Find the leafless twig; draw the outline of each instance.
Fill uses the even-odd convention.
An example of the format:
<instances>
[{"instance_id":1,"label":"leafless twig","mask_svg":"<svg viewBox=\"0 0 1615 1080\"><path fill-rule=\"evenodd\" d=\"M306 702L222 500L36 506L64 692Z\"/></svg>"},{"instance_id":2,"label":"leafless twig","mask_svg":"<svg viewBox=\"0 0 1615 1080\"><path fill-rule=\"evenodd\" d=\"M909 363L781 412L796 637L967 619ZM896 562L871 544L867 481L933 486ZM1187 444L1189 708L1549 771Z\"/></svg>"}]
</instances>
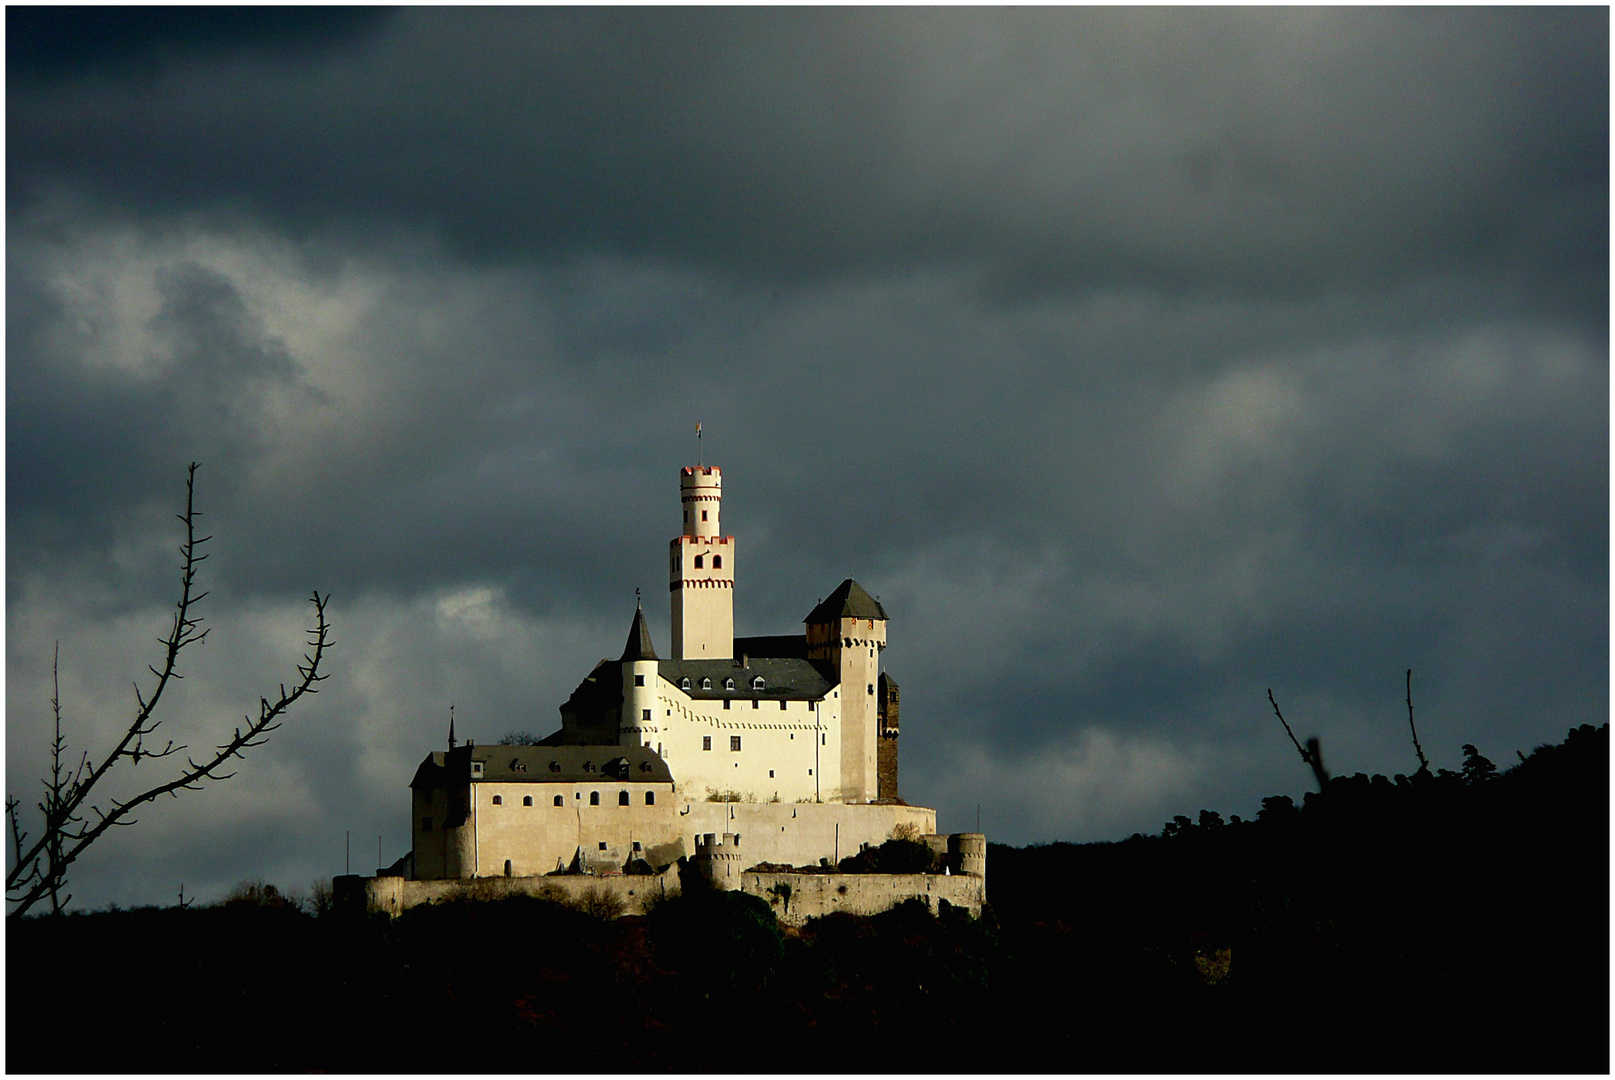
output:
<instances>
[{"instance_id":1,"label":"leafless twig","mask_svg":"<svg viewBox=\"0 0 1615 1080\"><path fill-rule=\"evenodd\" d=\"M154 713L170 681L182 678L176 666L180 652L208 635L192 608L208 594L195 592L196 569L208 556L197 549L211 537L195 535L200 513L194 509L195 462L188 470L186 510L179 518L185 525L181 589L168 635L162 639L163 667L147 666L157 680L147 695L135 685L136 714L114 747L94 765L85 753L70 778L61 764L65 743L61 736L59 686L52 702L56 723L51 778L45 782L44 833L27 848L17 813L18 800L8 799L6 807L13 835L14 863L6 878L7 899L15 906L10 914L19 916L45 897L51 897L53 912L70 898L57 899L69 866L92 844L114 826L134 824L131 811L166 794L176 796L180 790L199 790L205 781L230 779L235 773L220 773L220 768L264 742L267 735L278 728L287 709L304 695L317 692L316 684L326 678L319 670L325 652L332 644L326 610L329 598L315 592L310 598L315 610L303 662L296 666L297 678L289 691L283 683L275 703L261 697L258 719L247 716L231 737L198 761L190 755L180 775L126 799L111 799L108 810L87 801L96 786L119 761L166 758L187 749L168 740L161 750L147 749L145 741L162 724Z\"/></svg>"},{"instance_id":2,"label":"leafless twig","mask_svg":"<svg viewBox=\"0 0 1615 1080\"><path fill-rule=\"evenodd\" d=\"M1406 682L1407 688L1407 702L1410 730L1412 734L1412 739L1416 754L1420 764L1419 772L1428 775L1430 771L1429 764L1423 752L1419 742L1414 724L1414 711L1411 696L1411 669L1408 669Z\"/></svg>"},{"instance_id":3,"label":"leafless twig","mask_svg":"<svg viewBox=\"0 0 1615 1080\"><path fill-rule=\"evenodd\" d=\"M1277 717L1301 757L1302 761L1311 768L1321 790L1327 785L1328 776L1323 766L1321 755L1321 745L1317 737L1311 737L1304 748L1282 715L1271 688L1268 688L1268 696Z\"/></svg>"}]
</instances>

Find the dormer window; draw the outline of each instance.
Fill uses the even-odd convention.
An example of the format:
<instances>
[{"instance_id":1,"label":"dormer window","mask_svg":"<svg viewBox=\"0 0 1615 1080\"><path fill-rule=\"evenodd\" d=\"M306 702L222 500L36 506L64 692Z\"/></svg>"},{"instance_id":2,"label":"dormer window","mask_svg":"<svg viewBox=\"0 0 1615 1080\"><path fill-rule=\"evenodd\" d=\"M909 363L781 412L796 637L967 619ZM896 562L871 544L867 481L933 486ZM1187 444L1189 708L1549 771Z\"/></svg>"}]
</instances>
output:
<instances>
[{"instance_id":1,"label":"dormer window","mask_svg":"<svg viewBox=\"0 0 1615 1080\"><path fill-rule=\"evenodd\" d=\"M685 691L688 691L693 687L690 678L686 677L680 681L680 688Z\"/></svg>"},{"instance_id":2,"label":"dormer window","mask_svg":"<svg viewBox=\"0 0 1615 1080\"><path fill-rule=\"evenodd\" d=\"M751 681L751 688L755 691L761 691L764 687L764 678L761 676L755 676Z\"/></svg>"},{"instance_id":3,"label":"dormer window","mask_svg":"<svg viewBox=\"0 0 1615 1080\"><path fill-rule=\"evenodd\" d=\"M725 678L724 689L727 691L733 691L735 688L735 682L733 678Z\"/></svg>"},{"instance_id":4,"label":"dormer window","mask_svg":"<svg viewBox=\"0 0 1615 1080\"><path fill-rule=\"evenodd\" d=\"M560 772L560 766L558 761L552 760L547 764L550 772Z\"/></svg>"},{"instance_id":5,"label":"dormer window","mask_svg":"<svg viewBox=\"0 0 1615 1080\"><path fill-rule=\"evenodd\" d=\"M472 761L470 764L471 777L481 777L483 774L483 762Z\"/></svg>"},{"instance_id":6,"label":"dormer window","mask_svg":"<svg viewBox=\"0 0 1615 1080\"><path fill-rule=\"evenodd\" d=\"M591 761L585 761L582 766L584 772L594 772L594 767Z\"/></svg>"},{"instance_id":7,"label":"dormer window","mask_svg":"<svg viewBox=\"0 0 1615 1080\"><path fill-rule=\"evenodd\" d=\"M711 691L711 678L703 678L701 687L703 691Z\"/></svg>"}]
</instances>

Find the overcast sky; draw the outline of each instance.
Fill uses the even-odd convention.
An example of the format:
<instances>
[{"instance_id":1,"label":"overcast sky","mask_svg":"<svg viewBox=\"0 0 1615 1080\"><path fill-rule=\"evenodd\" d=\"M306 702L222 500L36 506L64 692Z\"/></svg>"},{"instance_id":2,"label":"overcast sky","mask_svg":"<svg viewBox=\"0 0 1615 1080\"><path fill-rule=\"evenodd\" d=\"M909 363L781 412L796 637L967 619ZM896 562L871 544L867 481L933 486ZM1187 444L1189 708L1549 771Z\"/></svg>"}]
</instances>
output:
<instances>
[{"instance_id":1,"label":"overcast sky","mask_svg":"<svg viewBox=\"0 0 1615 1080\"><path fill-rule=\"evenodd\" d=\"M194 459L210 545L207 644L188 653L164 731L209 746L292 672L313 588L332 593L330 680L226 785L155 805L74 868L75 905L169 903L180 886L209 900L247 876L295 888L342 870L347 831L357 872L406 852L412 769L444 741L451 702L462 738L556 729L559 705L598 658L618 655L641 587L657 648L669 647L664 547L680 525L676 470L702 454L725 471L725 529L737 537L736 632L788 634L841 579L854 575L891 613L885 665L903 687L902 795L998 842L1119 839L1204 807L1252 818L1266 794L1302 795L1312 780L1267 705L1268 687L1334 772L1413 772L1403 674L1412 667L1419 733L1434 766L1458 769L1467 742L1500 764L1609 713L1608 18L1607 9L632 10L73 10L7 8L7 788L32 801L46 763L54 642L68 739L95 752L125 724L174 597L185 466Z\"/></svg>"}]
</instances>

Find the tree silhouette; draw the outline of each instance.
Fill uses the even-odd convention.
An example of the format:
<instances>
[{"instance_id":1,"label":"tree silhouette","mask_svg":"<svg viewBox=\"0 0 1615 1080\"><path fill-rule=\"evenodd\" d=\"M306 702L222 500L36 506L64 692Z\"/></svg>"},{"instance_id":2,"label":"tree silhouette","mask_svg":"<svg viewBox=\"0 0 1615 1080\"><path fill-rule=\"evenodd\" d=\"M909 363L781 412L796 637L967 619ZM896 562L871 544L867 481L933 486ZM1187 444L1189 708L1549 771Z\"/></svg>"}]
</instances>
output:
<instances>
[{"instance_id":1,"label":"tree silhouette","mask_svg":"<svg viewBox=\"0 0 1615 1080\"><path fill-rule=\"evenodd\" d=\"M234 759L241 759L280 726L286 710L302 696L316 692L325 650L332 646L326 608L329 598L313 592L314 622L297 678L289 691L283 682L274 703L261 696L258 719L245 716L243 725L199 761L189 755L178 775L127 798L109 798L106 809L89 800L99 784L123 761L137 767L143 759L164 759L187 749L168 740L161 750L148 748L144 740L162 725L155 712L166 688L181 677L177 664L182 650L203 640L209 632L192 610L207 594L195 592L197 567L208 557L197 550L212 537L195 535L200 513L194 507L194 477L199 464L192 462L188 468L186 508L179 518L184 524L181 588L168 634L164 639L162 667L147 665L156 681L146 694L135 684L136 713L112 749L98 759L82 750L77 765L68 769L61 723L59 683L51 698L55 725L50 775L43 780L44 796L37 805L42 815L42 834L30 845L19 817L21 799L7 798L6 809L12 837L12 866L6 877L7 901L15 905L10 914L18 917L47 897L55 913L72 897L61 895L70 865L114 826L134 825L133 810L166 794L177 798L180 791L199 790L206 781L226 781L236 774L218 771Z\"/></svg>"}]
</instances>

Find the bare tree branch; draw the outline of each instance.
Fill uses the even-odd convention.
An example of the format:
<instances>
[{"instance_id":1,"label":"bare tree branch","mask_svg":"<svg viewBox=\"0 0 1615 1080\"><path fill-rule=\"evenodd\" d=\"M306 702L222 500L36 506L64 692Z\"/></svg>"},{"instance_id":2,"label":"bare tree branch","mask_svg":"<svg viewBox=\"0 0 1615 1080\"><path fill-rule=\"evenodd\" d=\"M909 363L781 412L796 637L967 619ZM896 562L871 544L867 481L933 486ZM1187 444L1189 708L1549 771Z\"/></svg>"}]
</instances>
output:
<instances>
[{"instance_id":1,"label":"bare tree branch","mask_svg":"<svg viewBox=\"0 0 1615 1080\"><path fill-rule=\"evenodd\" d=\"M1420 745L1414 723L1414 712L1411 697L1411 669L1408 669L1406 682L1407 688L1407 702L1409 722L1413 743L1420 766L1419 772L1428 775L1430 771L1429 765Z\"/></svg>"},{"instance_id":2,"label":"bare tree branch","mask_svg":"<svg viewBox=\"0 0 1615 1080\"><path fill-rule=\"evenodd\" d=\"M1322 764L1320 741L1315 736L1310 738L1304 748L1282 715L1270 687L1268 693L1270 702L1282 726L1296 748L1304 764L1308 765L1312 770L1321 790L1327 785L1328 775Z\"/></svg>"},{"instance_id":3,"label":"bare tree branch","mask_svg":"<svg viewBox=\"0 0 1615 1080\"><path fill-rule=\"evenodd\" d=\"M312 595L315 614L302 664L296 665L297 678L288 692L284 683L274 704L261 697L258 720L244 717L245 724L200 762L188 755L185 768L178 776L125 799L112 799L109 810L85 802L97 785L120 760L162 759L187 749L168 740L163 750L146 750L145 739L162 724L154 713L169 682L183 677L176 667L181 651L205 638L209 632L191 610L207 593L194 593L197 566L208 556L197 549L212 537L195 535L200 514L194 507L195 462L188 470L186 509L179 517L185 527L181 589L168 635L160 640L164 653L161 669L148 664L157 681L148 695L135 686L136 714L115 746L94 765L86 752L70 779L61 765L65 744L60 731L59 684L52 702L56 725L50 780L45 781L44 834L26 849L14 799L8 801L15 861L6 878L7 899L15 906L10 914L19 916L45 897L51 897L53 911L60 911L59 893L70 865L112 826L135 824L131 811L165 794L176 797L180 790L199 790L206 781L225 781L236 774L217 771L230 760L244 758L246 750L263 744L268 734L280 727L285 711L303 695L317 692L316 684L327 677L318 671L325 652L332 644L326 613L329 596ZM82 810L86 808L96 817L93 825L86 822Z\"/></svg>"}]
</instances>

